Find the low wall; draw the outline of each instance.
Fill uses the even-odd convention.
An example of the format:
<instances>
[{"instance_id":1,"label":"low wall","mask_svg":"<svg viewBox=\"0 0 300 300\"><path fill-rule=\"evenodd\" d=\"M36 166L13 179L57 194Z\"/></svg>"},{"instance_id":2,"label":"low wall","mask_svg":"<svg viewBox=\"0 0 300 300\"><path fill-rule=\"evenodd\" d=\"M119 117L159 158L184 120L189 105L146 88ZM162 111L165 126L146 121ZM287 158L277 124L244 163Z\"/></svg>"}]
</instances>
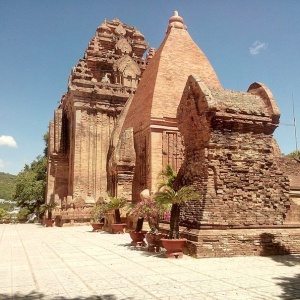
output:
<instances>
[{"instance_id":1,"label":"low wall","mask_svg":"<svg viewBox=\"0 0 300 300\"><path fill-rule=\"evenodd\" d=\"M296 254L300 254L300 228L275 228L253 229L241 229L213 230L204 229L200 230L183 231L180 236L188 239L184 252L187 254L197 258L204 257L220 257L243 256L266 256L273 255Z\"/></svg>"}]
</instances>

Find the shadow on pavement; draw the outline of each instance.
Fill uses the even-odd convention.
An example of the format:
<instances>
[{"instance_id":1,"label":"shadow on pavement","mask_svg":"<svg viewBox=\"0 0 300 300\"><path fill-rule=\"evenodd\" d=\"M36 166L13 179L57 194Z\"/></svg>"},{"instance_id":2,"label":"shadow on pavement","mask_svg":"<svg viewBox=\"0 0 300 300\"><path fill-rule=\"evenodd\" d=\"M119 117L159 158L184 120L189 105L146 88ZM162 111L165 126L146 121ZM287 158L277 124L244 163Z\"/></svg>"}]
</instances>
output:
<instances>
[{"instance_id":1,"label":"shadow on pavement","mask_svg":"<svg viewBox=\"0 0 300 300\"><path fill-rule=\"evenodd\" d=\"M41 300L45 299L50 300L48 299L55 300L105 300L117 300L116 296L111 294L98 296L96 295L86 296L80 297L82 296L76 296L75 298L71 298L62 296L53 296L51 299L51 296L40 293L33 291L31 293L25 294L17 293L12 296L5 294L0 293L0 300L7 300L11 299L18 300L25 300L23 299L30 300ZM124 296L124 300L128 300L132 298L129 298Z\"/></svg>"},{"instance_id":2,"label":"shadow on pavement","mask_svg":"<svg viewBox=\"0 0 300 300\"><path fill-rule=\"evenodd\" d=\"M280 295L280 299L290 300L293 299L300 299L300 272L297 274L293 273L291 269L291 276L284 276L276 277L274 278L278 281L277 285L281 287L283 291L284 292ZM271 259L286 266L291 267L299 266L300 264L300 255L280 255L276 256L272 256Z\"/></svg>"},{"instance_id":3,"label":"shadow on pavement","mask_svg":"<svg viewBox=\"0 0 300 300\"><path fill-rule=\"evenodd\" d=\"M263 233L261 236L261 242L263 249L260 255L270 255L279 254L281 255L271 256L269 257L276 262L281 264L285 266L291 267L300 266L300 255L289 255L290 253L289 249L287 248L279 242L275 241L274 235L267 233ZM280 299L290 300L293 299L300 299L300 272L296 274L291 270L291 276L286 276L274 277L278 282L276 284L282 288L282 294L280 295Z\"/></svg>"},{"instance_id":4,"label":"shadow on pavement","mask_svg":"<svg viewBox=\"0 0 300 300\"><path fill-rule=\"evenodd\" d=\"M128 250L133 251L139 252L142 256L149 257L165 258L164 253L164 251L155 252L151 252L147 250L147 246L133 246L129 243L125 243L127 244L118 244L118 246L123 246L127 248Z\"/></svg>"},{"instance_id":5,"label":"shadow on pavement","mask_svg":"<svg viewBox=\"0 0 300 300\"><path fill-rule=\"evenodd\" d=\"M291 277L276 277L276 279L281 282L276 283L283 289L283 293L280 295L280 299L290 300L293 299L300 299L300 274L297 274Z\"/></svg>"}]
</instances>

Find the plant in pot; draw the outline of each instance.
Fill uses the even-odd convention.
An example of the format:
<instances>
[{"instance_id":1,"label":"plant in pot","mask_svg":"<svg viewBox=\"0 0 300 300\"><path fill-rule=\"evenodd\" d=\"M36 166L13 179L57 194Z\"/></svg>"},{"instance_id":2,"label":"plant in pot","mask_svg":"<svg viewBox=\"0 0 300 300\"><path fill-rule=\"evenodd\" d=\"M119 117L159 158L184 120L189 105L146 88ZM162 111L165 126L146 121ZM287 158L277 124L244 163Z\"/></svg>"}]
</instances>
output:
<instances>
[{"instance_id":1,"label":"plant in pot","mask_svg":"<svg viewBox=\"0 0 300 300\"><path fill-rule=\"evenodd\" d=\"M169 258L181 258L183 254L182 250L185 243L186 243L186 239L181 239L180 236L179 230L180 212L182 205L191 200L201 200L201 194L195 190L194 186L184 186L178 190L175 190L173 187L176 176L171 167L168 165L165 170L160 175L165 176L164 180L159 183L159 190L154 194L153 199L161 205L171 205L170 218L170 223L169 234L167 238L162 238L161 240L163 247L167 250L164 255Z\"/></svg>"},{"instance_id":2,"label":"plant in pot","mask_svg":"<svg viewBox=\"0 0 300 300\"><path fill-rule=\"evenodd\" d=\"M107 204L107 209L110 210L114 210L115 219L115 223L112 224L113 233L124 233L126 228L127 224L122 222L121 217L120 209L123 208L127 205L127 201L125 198L121 198L111 197L109 202Z\"/></svg>"},{"instance_id":3,"label":"plant in pot","mask_svg":"<svg viewBox=\"0 0 300 300\"><path fill-rule=\"evenodd\" d=\"M96 232L101 231L104 224L104 220L105 214L107 211L107 207L106 203L98 201L94 207L92 208L91 213L92 220L91 221L91 225L93 228L93 232Z\"/></svg>"},{"instance_id":4,"label":"plant in pot","mask_svg":"<svg viewBox=\"0 0 300 300\"><path fill-rule=\"evenodd\" d=\"M167 207L158 205L158 202L155 202L151 199L148 190L148 196L144 197L141 192L141 201L133 204L130 209L130 215L138 217L137 224L135 230L130 232L130 235L133 241L131 244L135 245L140 242L144 243L144 239L146 231L142 231L143 225L144 220L147 220L149 225L150 231L146 234L146 238L148 242L148 250L154 252L155 250L158 251L159 247L159 238L163 237L158 233L159 225L159 219L160 215L165 214L168 209Z\"/></svg>"},{"instance_id":5,"label":"plant in pot","mask_svg":"<svg viewBox=\"0 0 300 300\"><path fill-rule=\"evenodd\" d=\"M47 227L52 227L54 222L54 220L52 218L52 211L58 206L57 202L53 201L48 202L50 203L46 203L42 205L41 204L40 211L42 212L46 212L47 210L47 217L44 221L44 225Z\"/></svg>"},{"instance_id":6,"label":"plant in pot","mask_svg":"<svg viewBox=\"0 0 300 300\"><path fill-rule=\"evenodd\" d=\"M170 257L181 258L183 255L182 249L185 243L186 243L186 239L181 239L179 232L180 210L182 205L188 201L193 200L197 200L201 195L197 192L193 186L185 186L176 191L170 187L166 187L162 190L158 191L154 196L154 200L163 205L171 204L170 219L170 229L169 234L167 239L161 239L164 248L167 250L165 254L166 257Z\"/></svg>"}]
</instances>

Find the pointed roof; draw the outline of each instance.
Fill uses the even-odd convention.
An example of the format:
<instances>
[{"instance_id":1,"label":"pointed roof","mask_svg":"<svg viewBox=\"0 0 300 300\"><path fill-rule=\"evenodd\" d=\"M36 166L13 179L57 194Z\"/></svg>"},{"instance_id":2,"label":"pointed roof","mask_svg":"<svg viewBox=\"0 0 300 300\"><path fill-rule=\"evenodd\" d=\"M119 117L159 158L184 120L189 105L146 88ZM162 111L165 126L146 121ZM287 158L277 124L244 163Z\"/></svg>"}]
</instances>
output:
<instances>
[{"instance_id":1,"label":"pointed roof","mask_svg":"<svg viewBox=\"0 0 300 300\"><path fill-rule=\"evenodd\" d=\"M181 17L175 12L174 16L170 18L165 38L146 69L139 84L135 95L128 112L123 128L134 127L134 132L150 125L172 122L176 121L177 108L179 104L188 76L192 74L197 74L210 87L220 89L222 88L217 76L206 56L191 38Z\"/></svg>"}]
</instances>

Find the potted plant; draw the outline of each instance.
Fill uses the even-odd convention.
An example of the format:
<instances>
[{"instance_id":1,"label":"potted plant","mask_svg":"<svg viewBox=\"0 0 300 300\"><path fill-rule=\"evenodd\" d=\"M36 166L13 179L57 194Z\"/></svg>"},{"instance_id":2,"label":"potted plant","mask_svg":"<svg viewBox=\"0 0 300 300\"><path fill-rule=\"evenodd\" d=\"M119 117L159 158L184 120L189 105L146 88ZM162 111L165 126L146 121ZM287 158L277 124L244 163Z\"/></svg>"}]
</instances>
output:
<instances>
[{"instance_id":1,"label":"potted plant","mask_svg":"<svg viewBox=\"0 0 300 300\"><path fill-rule=\"evenodd\" d=\"M159 225L159 217L169 209L165 206L161 206L156 202L151 199L148 190L148 196L144 197L141 192L141 201L132 205L130 212L131 215L138 217L137 225L134 231L131 231L130 234L133 241L132 244L136 244L138 242L142 242L144 239L146 231L142 231L143 225L145 218L148 222L150 230L146 235L146 237L148 244L148 250L153 252L154 250L158 251L159 247L159 237L162 236L158 233Z\"/></svg>"},{"instance_id":2,"label":"potted plant","mask_svg":"<svg viewBox=\"0 0 300 300\"><path fill-rule=\"evenodd\" d=\"M168 164L165 171L160 174L165 177L164 180L159 183L159 190L155 193L153 197L155 201L162 205L171 205L170 218L170 226L169 233L167 238L162 238L161 240L163 247L167 250L164 255L169 258L181 258L183 254L182 250L184 245L186 242L185 238L180 238L179 228L180 214L180 210L183 204L191 200L198 200L201 198L201 194L197 192L193 186L184 186L177 191L173 187L176 175Z\"/></svg>"},{"instance_id":3,"label":"potted plant","mask_svg":"<svg viewBox=\"0 0 300 300\"><path fill-rule=\"evenodd\" d=\"M112 224L113 233L124 233L127 224L122 222L121 217L120 209L125 207L127 205L127 201L125 198L121 198L111 197L109 202L107 204L107 209L110 210L114 210L115 219L115 223Z\"/></svg>"},{"instance_id":4,"label":"potted plant","mask_svg":"<svg viewBox=\"0 0 300 300\"><path fill-rule=\"evenodd\" d=\"M92 208L91 213L92 220L91 221L91 225L93 228L93 232L96 232L101 231L104 224L104 218L105 214L107 211L107 205L103 202L97 202L95 206Z\"/></svg>"},{"instance_id":5,"label":"potted plant","mask_svg":"<svg viewBox=\"0 0 300 300\"><path fill-rule=\"evenodd\" d=\"M41 205L40 211L45 212L47 211L47 217L44 221L44 225L47 227L52 227L54 222L54 220L52 218L52 211L59 205L54 201L53 200L48 203Z\"/></svg>"}]
</instances>

